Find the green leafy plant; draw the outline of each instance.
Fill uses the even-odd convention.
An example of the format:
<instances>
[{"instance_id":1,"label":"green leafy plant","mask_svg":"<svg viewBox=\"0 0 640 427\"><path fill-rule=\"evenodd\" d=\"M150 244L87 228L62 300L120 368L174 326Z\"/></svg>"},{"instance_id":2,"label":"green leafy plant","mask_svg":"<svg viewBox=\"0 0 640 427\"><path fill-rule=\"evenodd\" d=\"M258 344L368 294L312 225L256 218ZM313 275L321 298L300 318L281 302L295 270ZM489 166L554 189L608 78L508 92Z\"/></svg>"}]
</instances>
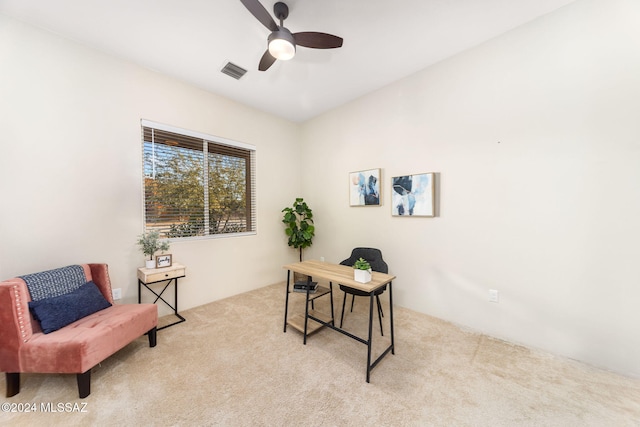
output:
<instances>
[{"instance_id":1,"label":"green leafy plant","mask_svg":"<svg viewBox=\"0 0 640 427\"><path fill-rule=\"evenodd\" d=\"M159 242L159 233L156 231L150 231L139 236L138 242L136 242L140 245L142 252L146 255L148 255L150 260L152 260L154 254L158 251L165 251L169 249L170 245L168 241Z\"/></svg>"},{"instance_id":2,"label":"green leafy plant","mask_svg":"<svg viewBox=\"0 0 640 427\"><path fill-rule=\"evenodd\" d=\"M302 249L311 246L313 238L315 234L315 228L313 224L313 215L312 211L303 199L297 197L292 207L283 208L284 215L282 222L286 225L285 232L288 237L288 245L299 249L300 253L299 257L302 262Z\"/></svg>"},{"instance_id":3,"label":"green leafy plant","mask_svg":"<svg viewBox=\"0 0 640 427\"><path fill-rule=\"evenodd\" d=\"M354 269L365 270L370 270L371 268L370 263L366 260L362 258L360 258L354 263L353 267Z\"/></svg>"}]
</instances>

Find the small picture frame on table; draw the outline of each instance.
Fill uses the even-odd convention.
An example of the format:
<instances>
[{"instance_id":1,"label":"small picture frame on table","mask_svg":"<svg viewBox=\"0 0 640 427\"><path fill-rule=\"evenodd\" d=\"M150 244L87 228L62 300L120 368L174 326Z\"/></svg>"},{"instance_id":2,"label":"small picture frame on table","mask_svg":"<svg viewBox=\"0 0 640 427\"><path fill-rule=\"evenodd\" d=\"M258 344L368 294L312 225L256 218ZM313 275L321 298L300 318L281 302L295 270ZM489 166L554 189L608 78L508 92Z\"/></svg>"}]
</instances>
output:
<instances>
[{"instance_id":1,"label":"small picture frame on table","mask_svg":"<svg viewBox=\"0 0 640 427\"><path fill-rule=\"evenodd\" d=\"M160 255L156 256L156 268L170 267L172 264L172 255L170 254L162 254L164 255Z\"/></svg>"}]
</instances>

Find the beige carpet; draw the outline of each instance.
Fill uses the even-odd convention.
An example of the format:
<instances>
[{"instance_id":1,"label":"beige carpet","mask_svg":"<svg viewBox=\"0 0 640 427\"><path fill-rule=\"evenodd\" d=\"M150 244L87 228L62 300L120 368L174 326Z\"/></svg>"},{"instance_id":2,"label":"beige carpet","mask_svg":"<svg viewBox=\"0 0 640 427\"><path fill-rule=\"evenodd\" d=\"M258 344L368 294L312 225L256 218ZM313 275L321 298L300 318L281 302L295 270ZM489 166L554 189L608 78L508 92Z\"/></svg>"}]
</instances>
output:
<instances>
[{"instance_id":1,"label":"beige carpet","mask_svg":"<svg viewBox=\"0 0 640 427\"><path fill-rule=\"evenodd\" d=\"M139 339L92 370L92 392L88 399L79 400L74 375L23 374L21 394L1 402L35 405L37 413L0 413L0 424L28 426L87 425L113 426L640 426L640 379L626 378L576 362L468 332L443 321L399 307L395 309L396 355L389 355L372 371L371 383L365 383L366 346L327 328L311 336L304 347L301 334L292 329L283 334L284 284L274 285L183 312L188 321L158 332L158 347L149 349L146 337ZM347 313L345 327L364 336L367 304L366 299L357 299L354 313ZM84 409L81 413L42 413L41 404L71 403L70 409ZM302 297L293 293L292 312L303 309ZM340 307L341 293L336 291L336 312ZM379 327L373 328L379 343ZM5 389L4 374L0 386ZM76 402L87 407L73 407Z\"/></svg>"}]
</instances>

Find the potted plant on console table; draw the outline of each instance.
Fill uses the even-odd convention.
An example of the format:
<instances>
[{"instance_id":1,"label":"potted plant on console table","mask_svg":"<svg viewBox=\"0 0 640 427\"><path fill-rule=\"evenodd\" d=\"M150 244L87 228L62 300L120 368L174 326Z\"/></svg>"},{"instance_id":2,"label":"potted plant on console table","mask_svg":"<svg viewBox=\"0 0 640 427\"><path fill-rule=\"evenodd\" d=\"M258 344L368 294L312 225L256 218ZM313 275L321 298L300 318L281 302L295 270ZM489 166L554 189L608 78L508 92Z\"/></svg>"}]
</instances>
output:
<instances>
[{"instance_id":1,"label":"potted plant on console table","mask_svg":"<svg viewBox=\"0 0 640 427\"><path fill-rule=\"evenodd\" d=\"M165 251L169 249L170 245L168 241L159 242L159 233L156 231L150 231L139 236L138 244L140 245L141 249L144 254L149 256L149 260L146 260L146 268L155 268L155 262L153 259L153 255L158 251Z\"/></svg>"},{"instance_id":2,"label":"potted plant on console table","mask_svg":"<svg viewBox=\"0 0 640 427\"><path fill-rule=\"evenodd\" d=\"M367 283L371 281L372 273L371 267L368 261L363 258L359 258L353 266L354 270L354 280L361 283Z\"/></svg>"}]
</instances>

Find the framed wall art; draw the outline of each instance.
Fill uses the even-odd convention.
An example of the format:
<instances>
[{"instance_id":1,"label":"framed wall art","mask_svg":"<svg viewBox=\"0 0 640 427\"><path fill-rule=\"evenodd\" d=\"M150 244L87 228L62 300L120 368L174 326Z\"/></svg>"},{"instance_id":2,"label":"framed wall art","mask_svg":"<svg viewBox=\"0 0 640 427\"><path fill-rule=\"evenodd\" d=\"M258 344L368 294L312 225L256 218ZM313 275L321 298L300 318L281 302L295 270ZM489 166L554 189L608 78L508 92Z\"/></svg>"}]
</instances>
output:
<instances>
[{"instance_id":1,"label":"framed wall art","mask_svg":"<svg viewBox=\"0 0 640 427\"><path fill-rule=\"evenodd\" d=\"M424 173L418 174L394 177L392 179L392 216L432 217L436 216L434 206L435 202L434 191L434 173Z\"/></svg>"},{"instance_id":2,"label":"framed wall art","mask_svg":"<svg viewBox=\"0 0 640 427\"><path fill-rule=\"evenodd\" d=\"M353 172L349 173L349 188L350 206L381 206L380 178L381 170L379 169L375 169Z\"/></svg>"}]
</instances>

